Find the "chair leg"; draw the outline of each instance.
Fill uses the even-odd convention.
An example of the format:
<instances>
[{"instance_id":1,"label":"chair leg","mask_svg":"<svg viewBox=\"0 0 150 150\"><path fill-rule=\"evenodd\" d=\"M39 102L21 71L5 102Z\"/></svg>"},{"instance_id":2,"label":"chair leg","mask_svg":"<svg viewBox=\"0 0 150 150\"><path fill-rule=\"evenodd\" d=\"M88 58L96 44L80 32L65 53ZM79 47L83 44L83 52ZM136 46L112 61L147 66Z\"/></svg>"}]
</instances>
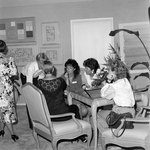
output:
<instances>
[{"instance_id":1,"label":"chair leg","mask_svg":"<svg viewBox=\"0 0 150 150\"><path fill-rule=\"evenodd\" d=\"M36 148L40 148L40 144L38 136L34 129L33 129L32 133L36 143Z\"/></svg>"},{"instance_id":2,"label":"chair leg","mask_svg":"<svg viewBox=\"0 0 150 150\"><path fill-rule=\"evenodd\" d=\"M55 140L53 140L52 143L53 150L57 150L58 149L57 145L57 141Z\"/></svg>"},{"instance_id":3,"label":"chair leg","mask_svg":"<svg viewBox=\"0 0 150 150\"><path fill-rule=\"evenodd\" d=\"M91 150L90 145L91 141L92 133L88 134L88 135L87 148L90 150Z\"/></svg>"}]
</instances>

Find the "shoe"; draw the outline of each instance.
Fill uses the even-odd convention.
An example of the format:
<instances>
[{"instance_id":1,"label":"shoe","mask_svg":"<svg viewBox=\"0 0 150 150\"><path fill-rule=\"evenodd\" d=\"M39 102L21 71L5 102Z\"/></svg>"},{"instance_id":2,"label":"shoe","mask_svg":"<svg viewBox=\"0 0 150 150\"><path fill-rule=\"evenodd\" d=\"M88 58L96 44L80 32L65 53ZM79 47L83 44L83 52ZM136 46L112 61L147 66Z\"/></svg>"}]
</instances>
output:
<instances>
[{"instance_id":1,"label":"shoe","mask_svg":"<svg viewBox=\"0 0 150 150\"><path fill-rule=\"evenodd\" d=\"M0 136L2 136L3 137L5 133L5 131L3 130L0 131Z\"/></svg>"},{"instance_id":2,"label":"shoe","mask_svg":"<svg viewBox=\"0 0 150 150\"><path fill-rule=\"evenodd\" d=\"M13 134L12 136L11 134L11 138L16 142L17 139L18 141L19 137L17 135Z\"/></svg>"},{"instance_id":3,"label":"shoe","mask_svg":"<svg viewBox=\"0 0 150 150\"><path fill-rule=\"evenodd\" d=\"M81 136L80 139L83 143L86 143L87 141L88 140L84 137L86 136Z\"/></svg>"}]
</instances>

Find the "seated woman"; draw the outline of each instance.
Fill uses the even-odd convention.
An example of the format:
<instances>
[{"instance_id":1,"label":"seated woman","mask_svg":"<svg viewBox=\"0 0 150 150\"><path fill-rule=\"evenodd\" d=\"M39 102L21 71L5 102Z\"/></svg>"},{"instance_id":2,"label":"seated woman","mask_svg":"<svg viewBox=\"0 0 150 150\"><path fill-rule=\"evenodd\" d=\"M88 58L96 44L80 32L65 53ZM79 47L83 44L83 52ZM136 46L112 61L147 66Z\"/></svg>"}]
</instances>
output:
<instances>
[{"instance_id":1,"label":"seated woman","mask_svg":"<svg viewBox=\"0 0 150 150\"><path fill-rule=\"evenodd\" d=\"M67 84L67 87L65 93L68 94L68 92L72 91L79 92L77 91L81 91L83 90L82 87L82 81L80 73L80 68L76 60L72 59L68 59L65 63L65 70L63 75L62 76L65 80ZM82 117L85 117L87 114L88 113L86 107L78 101L73 101L73 103L77 105L80 109L80 113Z\"/></svg>"},{"instance_id":2,"label":"seated woman","mask_svg":"<svg viewBox=\"0 0 150 150\"><path fill-rule=\"evenodd\" d=\"M51 115L57 115L67 113L74 113L76 118L80 119L79 110L77 106L75 105L70 105L70 106L65 103L64 92L67 86L67 85L65 81L62 77L58 77L54 76L55 68L52 63L53 62L47 61L44 62L43 70L45 74L45 76L43 79L39 79L37 82L36 86L42 91L45 97L49 111ZM53 121L63 121L71 119L71 117L65 117L63 118L57 118L51 120ZM86 138L83 135L80 139L83 141L81 142L87 142Z\"/></svg>"},{"instance_id":3,"label":"seated woman","mask_svg":"<svg viewBox=\"0 0 150 150\"><path fill-rule=\"evenodd\" d=\"M84 89L89 88L95 86L93 85L94 83L94 79L97 78L98 74L99 76L100 71L100 67L98 61L94 58L89 58L85 60L84 60L83 64L84 68L84 72L82 74L82 88Z\"/></svg>"},{"instance_id":4,"label":"seated woman","mask_svg":"<svg viewBox=\"0 0 150 150\"><path fill-rule=\"evenodd\" d=\"M103 86L104 85L100 92L101 92L101 97L106 99L111 100L113 99L115 104L113 106L112 110L117 113L120 114L128 112L130 112L134 119L135 115L135 107L134 109L135 101L133 91L130 83L128 77L129 77L128 70L126 66L121 60L118 55L115 55L115 57L110 55L106 60L107 65L108 67L108 71L107 80L103 82ZM104 127L108 127L105 120L106 116L108 115L110 111L101 111L99 114L99 118L101 123Z\"/></svg>"}]
</instances>

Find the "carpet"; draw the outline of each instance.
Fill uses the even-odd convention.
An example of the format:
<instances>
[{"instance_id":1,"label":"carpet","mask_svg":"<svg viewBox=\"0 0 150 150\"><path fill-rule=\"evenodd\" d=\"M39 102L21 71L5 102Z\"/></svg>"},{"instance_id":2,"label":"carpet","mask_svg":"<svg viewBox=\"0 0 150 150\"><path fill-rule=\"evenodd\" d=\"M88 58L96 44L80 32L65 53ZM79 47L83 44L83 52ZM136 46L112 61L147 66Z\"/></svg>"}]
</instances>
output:
<instances>
[{"instance_id":1,"label":"carpet","mask_svg":"<svg viewBox=\"0 0 150 150\"><path fill-rule=\"evenodd\" d=\"M41 137L39 137L40 143L40 147L41 148L37 149L36 148L35 142L30 129L29 128L27 115L26 111L26 107L23 105L18 105L17 108L18 119L18 123L14 125L14 130L16 134L17 135L19 136L19 140L15 142L11 139L10 135L7 128L5 128L5 133L4 137L1 137L0 135L0 150L53 150L50 142L45 139ZM68 142L60 142L58 145L58 150L87 150L87 144L85 143L79 142L75 142L71 143L70 141ZM119 147L114 146L110 146L106 149L109 150L124 150ZM95 149L94 148L94 140L92 140L91 145L91 150ZM98 149L96 150L102 150L101 146L98 142ZM134 148L136 149L123 149L126 150L142 150L140 149Z\"/></svg>"},{"instance_id":2,"label":"carpet","mask_svg":"<svg viewBox=\"0 0 150 150\"><path fill-rule=\"evenodd\" d=\"M35 144L34 138L33 138L31 130L29 129L27 115L26 111L26 107L24 106L17 106L18 122L18 123L14 125L14 129L15 133L19 136L19 140L15 142L11 139L10 135L7 128L5 128L5 133L4 137L0 137L0 150L37 150ZM87 150L87 144L85 143L79 142L75 142L71 143L70 141L68 142L60 142L58 145L58 150ZM43 138L39 137L40 143L40 149L37 149L40 150L53 150L51 144L52 143L48 141ZM93 150L94 149L93 142L92 140L91 146L91 150ZM98 150L102 150L100 146L99 146Z\"/></svg>"}]
</instances>

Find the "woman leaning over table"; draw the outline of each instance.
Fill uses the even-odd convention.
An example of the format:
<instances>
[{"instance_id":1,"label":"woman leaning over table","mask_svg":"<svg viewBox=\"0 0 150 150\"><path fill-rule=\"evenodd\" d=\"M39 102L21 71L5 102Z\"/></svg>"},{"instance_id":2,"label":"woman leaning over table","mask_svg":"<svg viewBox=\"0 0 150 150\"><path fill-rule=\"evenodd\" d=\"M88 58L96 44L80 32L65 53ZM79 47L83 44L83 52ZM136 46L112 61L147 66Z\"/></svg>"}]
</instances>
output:
<instances>
[{"instance_id":1,"label":"woman leaning over table","mask_svg":"<svg viewBox=\"0 0 150 150\"><path fill-rule=\"evenodd\" d=\"M17 69L15 65L14 60L12 57L7 57L6 55L8 51L8 49L6 44L4 41L0 40L0 121L2 122L2 126L3 126L1 131L0 132L0 136L4 136L5 132L4 130L5 126L7 127L11 135L11 138L15 141L19 139L20 138L16 135L15 134L13 128L13 123L16 122L15 107L15 103L13 89L13 84L10 77L18 75L17 74Z\"/></svg>"},{"instance_id":2,"label":"woman leaning over table","mask_svg":"<svg viewBox=\"0 0 150 150\"><path fill-rule=\"evenodd\" d=\"M41 52L37 54L36 57L36 61L30 62L25 65L22 69L20 76L20 78L23 86L26 82L34 83L32 84L36 83L37 79L39 78L43 78L44 76L43 69L42 71L43 67L43 62L46 60L48 60L48 56L44 53ZM32 129L33 129L33 127L31 119L29 113L27 105L26 107L27 111L27 115L29 124L29 128Z\"/></svg>"},{"instance_id":3,"label":"woman leaning over table","mask_svg":"<svg viewBox=\"0 0 150 150\"><path fill-rule=\"evenodd\" d=\"M82 80L80 72L80 68L76 60L72 59L68 59L65 63L65 70L63 75L62 76L65 80L67 84L67 87L65 91L65 92L67 96L68 92L78 92L83 90L82 87ZM85 106L78 101L73 100L73 103L77 105L78 106L80 111L81 117L86 117L86 116L88 112Z\"/></svg>"},{"instance_id":4,"label":"woman leaning over table","mask_svg":"<svg viewBox=\"0 0 150 150\"><path fill-rule=\"evenodd\" d=\"M72 113L74 113L76 118L80 119L79 110L77 106L75 105L67 105L65 101L64 92L66 89L67 85L65 81L62 77L56 77L54 74L55 68L51 61L45 61L44 64L43 68L45 75L46 76L42 79L39 79L37 82L36 86L41 90L45 97L49 111L51 115L58 115L71 112ZM58 118L53 118L52 121L63 121L71 119L71 118L69 115L68 117ZM82 142L87 142L86 138L83 136L80 138Z\"/></svg>"}]
</instances>

